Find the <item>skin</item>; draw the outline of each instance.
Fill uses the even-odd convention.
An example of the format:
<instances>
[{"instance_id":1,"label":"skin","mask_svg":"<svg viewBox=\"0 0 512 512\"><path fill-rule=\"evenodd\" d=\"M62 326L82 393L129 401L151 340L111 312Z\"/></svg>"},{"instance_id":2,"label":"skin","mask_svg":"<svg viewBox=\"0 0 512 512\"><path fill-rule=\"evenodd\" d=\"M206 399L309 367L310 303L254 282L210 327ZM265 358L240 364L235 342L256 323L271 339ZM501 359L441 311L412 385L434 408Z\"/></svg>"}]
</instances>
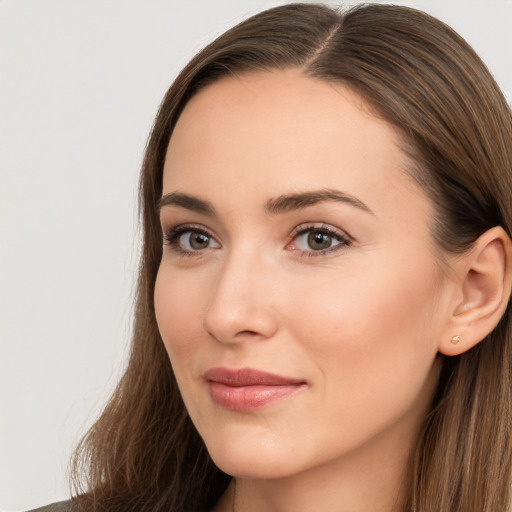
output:
<instances>
[{"instance_id":1,"label":"skin","mask_svg":"<svg viewBox=\"0 0 512 512\"><path fill-rule=\"evenodd\" d=\"M216 465L236 479L215 510L272 511L397 511L401 509L409 455L421 423L428 410L439 375L438 347L447 330L448 312L459 289L453 275L444 271L428 227L433 212L429 199L407 174L409 163L400 148L400 135L386 122L376 117L360 97L343 86L304 76L294 69L224 78L199 92L186 106L171 137L164 168L163 194L183 193L209 202L216 212L209 214L171 203L160 210L164 235L174 227L193 224L189 232L165 244L154 295L157 321L186 406ZM231 368L249 367L303 380L308 384L295 394L251 412L228 411L213 402L203 375L207 369L220 366ZM325 189L340 190L365 204L368 210L345 202L328 200L278 213L265 211L268 201L284 195ZM307 235L325 226L334 233L329 251L312 250ZM205 248L191 249L189 235L199 230L208 234ZM311 230L296 236L297 228Z\"/></svg>"}]
</instances>

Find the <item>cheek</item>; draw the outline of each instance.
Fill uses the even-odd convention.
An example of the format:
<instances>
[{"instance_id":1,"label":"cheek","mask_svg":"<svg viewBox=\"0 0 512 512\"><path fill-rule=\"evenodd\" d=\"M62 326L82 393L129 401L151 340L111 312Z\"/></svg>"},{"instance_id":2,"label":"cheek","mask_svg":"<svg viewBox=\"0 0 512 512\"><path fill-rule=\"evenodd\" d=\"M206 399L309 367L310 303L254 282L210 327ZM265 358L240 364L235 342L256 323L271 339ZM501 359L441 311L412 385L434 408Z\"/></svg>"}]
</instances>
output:
<instances>
[{"instance_id":1,"label":"cheek","mask_svg":"<svg viewBox=\"0 0 512 512\"><path fill-rule=\"evenodd\" d=\"M334 407L341 402L355 417L390 407L384 414L399 414L414 402L428 377L437 353L437 343L442 324L438 309L439 282L434 271L430 274L421 263L417 273L387 265L386 271L353 273L349 275L341 272L338 278L315 283L308 294L292 293L288 298L290 305L288 323L295 339L299 340L309 359L314 361L325 384L325 395Z\"/></svg>"},{"instance_id":2,"label":"cheek","mask_svg":"<svg viewBox=\"0 0 512 512\"><path fill-rule=\"evenodd\" d=\"M165 346L173 365L179 358L180 362L191 357L197 347L199 340L198 332L200 331L202 314L201 293L191 293L191 289L194 289L193 283L175 278L177 276L169 273L164 267L159 270L156 281L154 297L155 303L155 311L158 327Z\"/></svg>"},{"instance_id":3,"label":"cheek","mask_svg":"<svg viewBox=\"0 0 512 512\"><path fill-rule=\"evenodd\" d=\"M360 266L351 259L345 268L334 271L325 272L324 276L314 275L304 278L301 290L295 288L291 282L286 285L292 290L285 300L291 304L290 314L294 320L289 324L300 325L300 330L305 334L304 339L318 340L316 348L325 347L363 353L367 350L384 351L389 348L407 347L413 345L426 345L429 351L437 346L438 336L443 317L441 303L443 292L443 279L434 260L429 257L419 258L417 252L410 258L398 259L396 254L373 254L373 259ZM405 250L397 250L398 255L406 254Z\"/></svg>"}]
</instances>

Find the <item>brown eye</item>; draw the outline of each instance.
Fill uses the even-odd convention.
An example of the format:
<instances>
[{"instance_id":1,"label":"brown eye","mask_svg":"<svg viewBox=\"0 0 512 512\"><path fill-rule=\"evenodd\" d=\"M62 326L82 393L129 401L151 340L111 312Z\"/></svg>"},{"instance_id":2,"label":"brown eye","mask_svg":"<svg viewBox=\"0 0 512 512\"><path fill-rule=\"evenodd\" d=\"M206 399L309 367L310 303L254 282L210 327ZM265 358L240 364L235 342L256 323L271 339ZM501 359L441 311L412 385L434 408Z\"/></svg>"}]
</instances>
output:
<instances>
[{"instance_id":1,"label":"brown eye","mask_svg":"<svg viewBox=\"0 0 512 512\"><path fill-rule=\"evenodd\" d=\"M199 253L207 249L218 248L220 247L219 243L207 232L200 229L194 229L191 227L183 226L179 226L170 230L170 233L164 233L164 243L170 245L176 252L193 254L194 253Z\"/></svg>"},{"instance_id":2,"label":"brown eye","mask_svg":"<svg viewBox=\"0 0 512 512\"><path fill-rule=\"evenodd\" d=\"M302 255L314 256L318 256L351 246L351 239L340 229L324 224L320 226L306 226L302 229L298 228L298 231L293 238L293 241L287 246L289 249L301 251Z\"/></svg>"},{"instance_id":3,"label":"brown eye","mask_svg":"<svg viewBox=\"0 0 512 512\"><path fill-rule=\"evenodd\" d=\"M198 251L206 249L212 247L217 247L218 245L211 236L203 232L199 231L188 230L182 233L177 239L177 244L181 250L189 252Z\"/></svg>"},{"instance_id":4,"label":"brown eye","mask_svg":"<svg viewBox=\"0 0 512 512\"><path fill-rule=\"evenodd\" d=\"M328 249L332 246L333 242L333 237L325 233L318 231L311 231L307 237L307 244L310 249L315 251Z\"/></svg>"},{"instance_id":5,"label":"brown eye","mask_svg":"<svg viewBox=\"0 0 512 512\"><path fill-rule=\"evenodd\" d=\"M191 232L191 233L183 235L183 238L188 239L188 244L192 250L198 250L207 248L210 242L210 237L203 233ZM185 241L185 247L187 244Z\"/></svg>"}]
</instances>

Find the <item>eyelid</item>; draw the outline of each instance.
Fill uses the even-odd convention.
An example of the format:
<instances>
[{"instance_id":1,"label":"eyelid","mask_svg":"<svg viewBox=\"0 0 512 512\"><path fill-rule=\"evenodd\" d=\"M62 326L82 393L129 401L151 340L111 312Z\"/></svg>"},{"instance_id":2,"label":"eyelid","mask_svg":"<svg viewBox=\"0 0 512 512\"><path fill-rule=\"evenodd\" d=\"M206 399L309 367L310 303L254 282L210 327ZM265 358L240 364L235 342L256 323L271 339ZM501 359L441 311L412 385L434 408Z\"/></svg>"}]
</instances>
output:
<instances>
[{"instance_id":1,"label":"eyelid","mask_svg":"<svg viewBox=\"0 0 512 512\"><path fill-rule=\"evenodd\" d=\"M299 236L312 231L317 231L329 235L341 243L339 243L326 249L318 250L305 250L296 248L291 250L299 252L305 256L320 256L329 253L333 253L344 248L348 247L353 244L354 239L350 234L345 231L324 222L308 222L298 226L293 230L287 243L285 248L289 248Z\"/></svg>"},{"instance_id":2,"label":"eyelid","mask_svg":"<svg viewBox=\"0 0 512 512\"><path fill-rule=\"evenodd\" d=\"M344 230L323 222L307 222L296 226L290 234L285 246L286 250L297 252L300 256L319 256L334 252L349 247L354 241L353 237ZM179 224L163 230L164 245L169 245L173 251L182 256L199 256L203 254L208 250L220 248L221 245L217 238L211 231L202 224L190 223ZM325 249L302 249L292 246L299 236L314 231L316 231L327 235L340 242ZM192 250L186 249L180 246L179 240L181 236L189 232L192 233L202 233L211 239L217 245L214 247L208 247Z\"/></svg>"},{"instance_id":3,"label":"eyelid","mask_svg":"<svg viewBox=\"0 0 512 512\"><path fill-rule=\"evenodd\" d=\"M220 247L220 244L214 234L204 226L200 224L191 223L186 223L170 227L172 228L163 229L163 237L164 245L169 245L174 251L180 255L197 256L209 249ZM181 236L189 232L201 233L207 236L217 244L217 247L208 247L203 249L191 250L187 250L180 247L178 242Z\"/></svg>"},{"instance_id":4,"label":"eyelid","mask_svg":"<svg viewBox=\"0 0 512 512\"><path fill-rule=\"evenodd\" d=\"M191 223L184 223L182 224L174 225L170 227L166 228L164 226L163 231L164 237L180 235L188 231L195 231L207 234L209 236L214 237L210 230L205 227L205 226L201 224Z\"/></svg>"}]
</instances>

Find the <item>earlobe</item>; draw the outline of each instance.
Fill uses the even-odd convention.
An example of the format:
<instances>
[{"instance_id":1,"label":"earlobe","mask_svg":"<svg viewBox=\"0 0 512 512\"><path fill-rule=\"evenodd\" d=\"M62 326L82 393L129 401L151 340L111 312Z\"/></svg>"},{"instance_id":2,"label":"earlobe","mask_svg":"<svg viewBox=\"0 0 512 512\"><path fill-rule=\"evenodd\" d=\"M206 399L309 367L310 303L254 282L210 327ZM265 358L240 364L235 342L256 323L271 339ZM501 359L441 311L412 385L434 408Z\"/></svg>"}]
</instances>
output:
<instances>
[{"instance_id":1,"label":"earlobe","mask_svg":"<svg viewBox=\"0 0 512 512\"><path fill-rule=\"evenodd\" d=\"M508 235L501 227L497 226L487 231L478 238L472 249L458 259L456 263L459 288L460 292L447 326L446 333L439 343L439 351L446 355L458 355L470 349L484 339L496 326L505 312L510 297L512 284L512 244Z\"/></svg>"}]
</instances>

